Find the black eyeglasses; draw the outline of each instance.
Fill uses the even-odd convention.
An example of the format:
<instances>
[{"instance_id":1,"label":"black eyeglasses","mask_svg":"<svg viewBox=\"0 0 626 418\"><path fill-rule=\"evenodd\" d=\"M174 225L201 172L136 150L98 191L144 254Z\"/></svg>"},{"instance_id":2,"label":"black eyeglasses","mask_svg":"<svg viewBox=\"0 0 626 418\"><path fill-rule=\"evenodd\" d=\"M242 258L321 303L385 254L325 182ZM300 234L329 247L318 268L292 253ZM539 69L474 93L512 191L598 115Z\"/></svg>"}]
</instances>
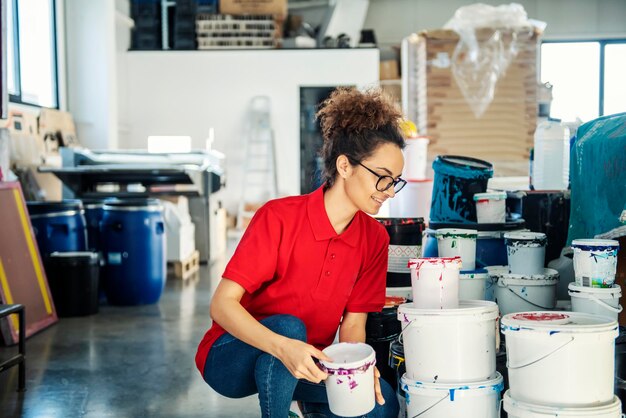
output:
<instances>
[{"instance_id":1,"label":"black eyeglasses","mask_svg":"<svg viewBox=\"0 0 626 418\"><path fill-rule=\"evenodd\" d=\"M386 175L380 175L360 162L356 162L361 166L379 178L376 184L376 189L381 192L385 192L393 186L394 193L398 193L399 191L403 189L407 182L403 179L399 178L395 179L393 177Z\"/></svg>"}]
</instances>

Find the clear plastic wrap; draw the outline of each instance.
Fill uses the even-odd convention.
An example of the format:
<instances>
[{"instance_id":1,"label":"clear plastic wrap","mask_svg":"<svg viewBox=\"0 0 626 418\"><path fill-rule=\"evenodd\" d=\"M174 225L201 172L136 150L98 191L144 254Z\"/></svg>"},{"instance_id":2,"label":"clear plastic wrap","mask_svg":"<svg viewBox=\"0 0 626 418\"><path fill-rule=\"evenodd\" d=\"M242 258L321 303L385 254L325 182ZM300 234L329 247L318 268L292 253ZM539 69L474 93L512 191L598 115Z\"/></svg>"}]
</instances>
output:
<instances>
[{"instance_id":1,"label":"clear plastic wrap","mask_svg":"<svg viewBox=\"0 0 626 418\"><path fill-rule=\"evenodd\" d=\"M494 97L495 88L498 81L505 73L509 65L518 53L517 35L519 31L536 30L543 31L546 23L529 20L523 7L515 3L495 7L481 3L460 7L451 19L445 24L444 28L453 30L458 33L460 38L452 57L452 73L468 104L477 118L481 116L488 107Z\"/></svg>"}]
</instances>

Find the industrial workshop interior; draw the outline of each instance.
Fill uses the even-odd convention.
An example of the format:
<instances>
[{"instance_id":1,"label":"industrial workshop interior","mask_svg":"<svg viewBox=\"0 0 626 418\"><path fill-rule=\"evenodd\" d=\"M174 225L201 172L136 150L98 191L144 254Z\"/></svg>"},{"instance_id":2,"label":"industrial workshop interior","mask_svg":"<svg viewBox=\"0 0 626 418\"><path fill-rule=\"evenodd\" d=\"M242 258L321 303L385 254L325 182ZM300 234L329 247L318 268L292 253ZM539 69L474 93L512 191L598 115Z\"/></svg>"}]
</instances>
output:
<instances>
[{"instance_id":1,"label":"industrial workshop interior","mask_svg":"<svg viewBox=\"0 0 626 418\"><path fill-rule=\"evenodd\" d=\"M414 418L621 418L626 411L626 314L620 286L626 285L626 0L527 0L507 1L427 0L0 0L0 417L50 418L99 417L321 418L325 417Z\"/></svg>"}]
</instances>

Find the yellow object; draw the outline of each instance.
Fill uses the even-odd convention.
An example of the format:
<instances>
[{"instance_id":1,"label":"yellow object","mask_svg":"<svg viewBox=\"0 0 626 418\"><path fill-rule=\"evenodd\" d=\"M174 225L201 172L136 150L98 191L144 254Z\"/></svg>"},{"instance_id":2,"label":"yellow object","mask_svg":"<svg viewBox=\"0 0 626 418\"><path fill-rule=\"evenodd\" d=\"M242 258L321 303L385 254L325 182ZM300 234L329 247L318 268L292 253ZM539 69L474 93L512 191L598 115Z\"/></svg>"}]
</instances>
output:
<instances>
[{"instance_id":1,"label":"yellow object","mask_svg":"<svg viewBox=\"0 0 626 418\"><path fill-rule=\"evenodd\" d=\"M411 121L407 119L405 119L400 123L400 127L405 138L414 138L418 136L419 135L418 130L415 124Z\"/></svg>"}]
</instances>

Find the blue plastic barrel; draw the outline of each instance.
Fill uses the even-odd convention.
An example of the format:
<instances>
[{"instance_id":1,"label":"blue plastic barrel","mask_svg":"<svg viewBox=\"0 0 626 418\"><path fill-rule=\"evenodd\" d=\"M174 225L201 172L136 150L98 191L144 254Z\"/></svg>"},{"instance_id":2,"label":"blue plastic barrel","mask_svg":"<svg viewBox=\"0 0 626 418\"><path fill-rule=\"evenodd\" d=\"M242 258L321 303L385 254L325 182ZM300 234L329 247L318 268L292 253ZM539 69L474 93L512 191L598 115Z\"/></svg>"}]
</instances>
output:
<instances>
[{"instance_id":1,"label":"blue plastic barrel","mask_svg":"<svg viewBox=\"0 0 626 418\"><path fill-rule=\"evenodd\" d=\"M100 252L100 245L99 241L100 229L100 223L102 219L104 211L103 208L105 199L101 198L96 198L92 199L81 199L83 203L87 230L88 246L89 251Z\"/></svg>"},{"instance_id":2,"label":"blue plastic barrel","mask_svg":"<svg viewBox=\"0 0 626 418\"><path fill-rule=\"evenodd\" d=\"M41 256L45 259L53 252L78 252L87 250L86 222L81 200L66 200L51 202L27 202L27 207Z\"/></svg>"},{"instance_id":3,"label":"blue plastic barrel","mask_svg":"<svg viewBox=\"0 0 626 418\"><path fill-rule=\"evenodd\" d=\"M468 157L448 155L450 156L437 156L433 163L434 176L430 218L430 222L457 222L464 223L477 221L476 211L473 194L486 192L488 180L493 176L493 165L485 161Z\"/></svg>"},{"instance_id":4,"label":"blue plastic barrel","mask_svg":"<svg viewBox=\"0 0 626 418\"><path fill-rule=\"evenodd\" d=\"M158 301L164 288L166 277L165 239L163 212L161 204L156 199L134 199L108 202L103 205L103 216L100 226L100 240L104 261L103 276L106 296L109 303L115 305L129 305L150 304Z\"/></svg>"}]
</instances>

